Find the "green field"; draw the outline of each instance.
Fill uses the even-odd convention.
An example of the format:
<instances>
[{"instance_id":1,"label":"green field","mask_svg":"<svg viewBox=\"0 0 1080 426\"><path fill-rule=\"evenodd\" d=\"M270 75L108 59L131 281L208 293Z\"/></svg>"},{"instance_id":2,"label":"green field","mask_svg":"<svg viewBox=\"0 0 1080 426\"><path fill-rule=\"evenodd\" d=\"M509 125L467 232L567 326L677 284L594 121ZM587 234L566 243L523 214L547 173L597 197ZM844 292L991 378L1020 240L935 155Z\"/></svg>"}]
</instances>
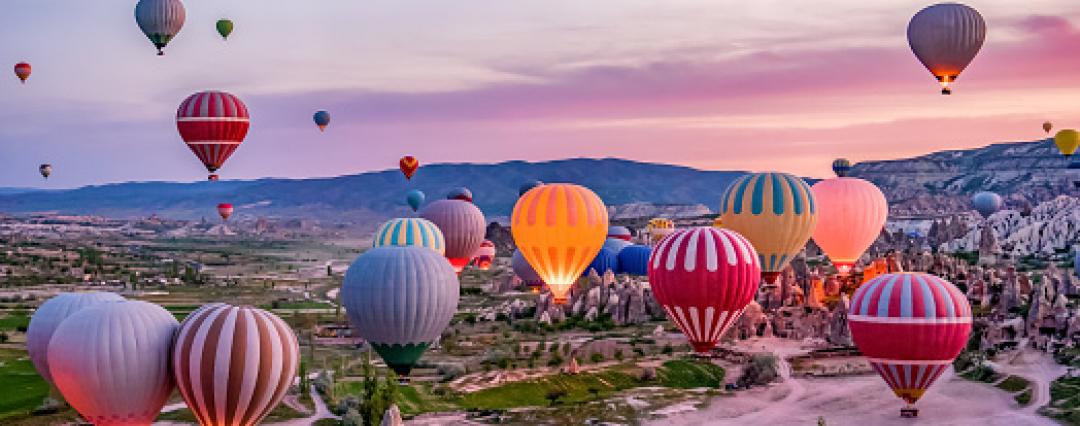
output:
<instances>
[{"instance_id":1,"label":"green field","mask_svg":"<svg viewBox=\"0 0 1080 426\"><path fill-rule=\"evenodd\" d=\"M595 373L587 373L575 375L559 374L533 380L512 383L463 395L458 402L463 409L507 409L530 406L550 406L549 392L566 392L555 402L560 403L576 403L588 401L598 397L605 397L622 390L643 386L661 386L675 388L719 387L723 380L724 370L716 365L684 360L667 361L657 372L657 380L653 382L642 381L638 379L640 371L633 367L623 366Z\"/></svg>"},{"instance_id":2,"label":"green field","mask_svg":"<svg viewBox=\"0 0 1080 426\"><path fill-rule=\"evenodd\" d=\"M24 350L0 349L0 376L2 380L0 387L0 423L7 424L4 420L28 415L33 408L41 404L43 400L49 393L49 386L37 373Z\"/></svg>"},{"instance_id":3,"label":"green field","mask_svg":"<svg viewBox=\"0 0 1080 426\"><path fill-rule=\"evenodd\" d=\"M1075 425L1080 425L1080 377L1062 377L1052 383L1050 392L1052 400L1048 406L1039 411L1046 415L1059 420L1066 424Z\"/></svg>"},{"instance_id":4,"label":"green field","mask_svg":"<svg viewBox=\"0 0 1080 426\"><path fill-rule=\"evenodd\" d=\"M19 313L17 314L10 314L0 317L0 331L14 331L21 327L24 329L29 325L30 318L27 314Z\"/></svg>"}]
</instances>

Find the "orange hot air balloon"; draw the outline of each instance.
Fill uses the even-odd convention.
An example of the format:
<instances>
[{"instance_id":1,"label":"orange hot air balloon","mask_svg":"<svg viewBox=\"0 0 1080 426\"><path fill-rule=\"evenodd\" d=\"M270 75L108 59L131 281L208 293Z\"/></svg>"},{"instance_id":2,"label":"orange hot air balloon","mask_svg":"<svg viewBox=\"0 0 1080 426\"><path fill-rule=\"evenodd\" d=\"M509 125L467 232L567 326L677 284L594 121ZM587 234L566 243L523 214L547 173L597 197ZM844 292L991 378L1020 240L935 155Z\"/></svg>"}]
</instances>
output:
<instances>
[{"instance_id":1,"label":"orange hot air balloon","mask_svg":"<svg viewBox=\"0 0 1080 426\"><path fill-rule=\"evenodd\" d=\"M1042 127L1045 132L1048 133L1052 130L1053 126L1054 125L1050 122L1048 121L1043 123Z\"/></svg>"},{"instance_id":2,"label":"orange hot air balloon","mask_svg":"<svg viewBox=\"0 0 1080 426\"><path fill-rule=\"evenodd\" d=\"M811 190L818 209L818 220L812 237L830 259L841 275L847 275L856 262L880 234L888 215L888 206L885 196L874 184L862 179L850 177L840 177L821 181L812 186Z\"/></svg>"},{"instance_id":3,"label":"orange hot air balloon","mask_svg":"<svg viewBox=\"0 0 1080 426\"><path fill-rule=\"evenodd\" d=\"M419 166L419 162L415 157L411 156L405 156L400 159L399 164L400 169L407 179L411 179L417 170Z\"/></svg>"},{"instance_id":4,"label":"orange hot air balloon","mask_svg":"<svg viewBox=\"0 0 1080 426\"><path fill-rule=\"evenodd\" d=\"M593 192L587 188L572 184L547 184L532 188L518 199L511 216L511 231L516 244L528 262L551 290L556 304L565 304L570 288L598 253L605 241L608 228L608 213L603 201Z\"/></svg>"},{"instance_id":5,"label":"orange hot air balloon","mask_svg":"<svg viewBox=\"0 0 1080 426\"><path fill-rule=\"evenodd\" d=\"M31 64L24 62L19 62L14 67L14 71L16 75L24 85L31 73Z\"/></svg>"}]
</instances>

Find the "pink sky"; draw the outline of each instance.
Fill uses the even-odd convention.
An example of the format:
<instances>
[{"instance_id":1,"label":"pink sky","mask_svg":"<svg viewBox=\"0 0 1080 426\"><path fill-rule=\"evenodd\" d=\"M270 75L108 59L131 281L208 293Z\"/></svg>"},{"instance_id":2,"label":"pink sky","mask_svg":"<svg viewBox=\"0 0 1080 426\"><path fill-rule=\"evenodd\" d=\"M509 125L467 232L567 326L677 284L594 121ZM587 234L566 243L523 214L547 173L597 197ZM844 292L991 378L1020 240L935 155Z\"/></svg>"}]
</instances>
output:
<instances>
[{"instance_id":1,"label":"pink sky","mask_svg":"<svg viewBox=\"0 0 1080 426\"><path fill-rule=\"evenodd\" d=\"M12 78L0 85L0 155L16 167L0 169L0 186L43 186L34 175L38 162L53 162L57 170L47 186L61 187L130 180L199 180L204 173L176 134L172 121L175 106L190 92L210 88L232 91L246 101L253 114L253 128L244 144L222 170L223 178L328 176L394 167L399 156L412 153L424 162L491 162L515 159L536 161L572 157L619 157L721 170L782 170L809 176L826 176L831 159L842 155L856 161L908 157L933 151L1041 138L1044 119L1066 127L1080 126L1080 111L1073 100L1080 92L1080 3L1067 0L992 0L969 3L985 15L990 33L984 48L947 97L939 95L936 83L908 51L904 31L910 15L929 3L912 1L776 0L753 2L700 0L478 1L454 6L415 1L376 1L365 5L343 0L328 0L320 7L278 4L256 8L239 0L205 4L188 1L189 21L164 58L157 58L135 27L129 5L43 4L28 0L14 0L4 11L13 13L15 25L0 30L0 38L21 40L0 46L0 59L30 61L36 66L29 85L21 88ZM211 26L220 15L235 19L238 29L228 43L217 40ZM333 120L326 134L319 134L309 118L316 109L329 109ZM64 29L64 40L49 34Z\"/></svg>"}]
</instances>

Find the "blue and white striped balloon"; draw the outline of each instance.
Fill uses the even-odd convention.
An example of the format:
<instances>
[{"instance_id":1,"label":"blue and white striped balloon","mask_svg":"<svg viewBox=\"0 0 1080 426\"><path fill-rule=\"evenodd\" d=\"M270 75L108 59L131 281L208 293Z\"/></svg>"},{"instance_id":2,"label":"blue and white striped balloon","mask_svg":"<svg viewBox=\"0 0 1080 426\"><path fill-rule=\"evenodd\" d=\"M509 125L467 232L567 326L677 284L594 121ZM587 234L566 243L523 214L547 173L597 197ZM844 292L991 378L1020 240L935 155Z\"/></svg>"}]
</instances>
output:
<instances>
[{"instance_id":1,"label":"blue and white striped balloon","mask_svg":"<svg viewBox=\"0 0 1080 426\"><path fill-rule=\"evenodd\" d=\"M441 255L445 255L446 244L443 233L433 222L420 218L397 218L384 223L376 232L372 247L391 246L418 246L430 248Z\"/></svg>"}]
</instances>

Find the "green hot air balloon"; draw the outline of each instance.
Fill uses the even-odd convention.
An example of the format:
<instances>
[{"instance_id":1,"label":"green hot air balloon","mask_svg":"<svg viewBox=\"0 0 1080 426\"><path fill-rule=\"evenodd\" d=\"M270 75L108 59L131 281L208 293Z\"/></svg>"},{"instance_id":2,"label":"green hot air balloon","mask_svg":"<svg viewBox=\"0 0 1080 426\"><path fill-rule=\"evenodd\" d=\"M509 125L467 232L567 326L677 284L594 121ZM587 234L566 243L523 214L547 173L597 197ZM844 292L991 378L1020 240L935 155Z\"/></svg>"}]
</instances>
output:
<instances>
[{"instance_id":1,"label":"green hot air balloon","mask_svg":"<svg viewBox=\"0 0 1080 426\"><path fill-rule=\"evenodd\" d=\"M216 28L218 32L223 38L223 39L227 39L234 29L234 25L232 21L228 19L221 19L216 22Z\"/></svg>"},{"instance_id":2,"label":"green hot air balloon","mask_svg":"<svg viewBox=\"0 0 1080 426\"><path fill-rule=\"evenodd\" d=\"M457 308L460 285L453 269L447 260L434 250L417 246L383 246L370 249L356 259L346 273L340 294L350 321L361 337L368 341L388 366L404 379L428 347L448 325Z\"/></svg>"}]
</instances>

